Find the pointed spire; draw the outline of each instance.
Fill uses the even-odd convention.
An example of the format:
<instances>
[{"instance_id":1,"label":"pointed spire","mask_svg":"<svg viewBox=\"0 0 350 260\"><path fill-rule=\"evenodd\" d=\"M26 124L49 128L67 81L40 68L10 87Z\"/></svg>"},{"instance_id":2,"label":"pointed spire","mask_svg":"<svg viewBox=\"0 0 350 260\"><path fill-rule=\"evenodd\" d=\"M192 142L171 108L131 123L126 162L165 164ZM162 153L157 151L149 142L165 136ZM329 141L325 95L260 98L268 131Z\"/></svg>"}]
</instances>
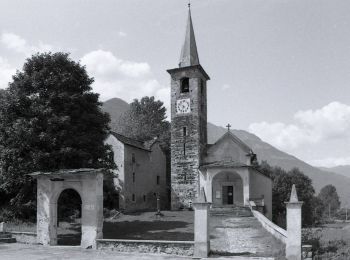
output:
<instances>
[{"instance_id":1,"label":"pointed spire","mask_svg":"<svg viewBox=\"0 0 350 260\"><path fill-rule=\"evenodd\" d=\"M298 199L297 193L296 190L295 184L293 184L291 193L290 197L290 201L288 201L292 203L299 202Z\"/></svg>"},{"instance_id":2,"label":"pointed spire","mask_svg":"<svg viewBox=\"0 0 350 260\"><path fill-rule=\"evenodd\" d=\"M189 66L198 65L199 64L199 60L196 43L195 38L192 21L191 15L190 4L189 5L188 18L186 30L185 39L184 44L182 48L180 60L179 67L185 67Z\"/></svg>"}]
</instances>

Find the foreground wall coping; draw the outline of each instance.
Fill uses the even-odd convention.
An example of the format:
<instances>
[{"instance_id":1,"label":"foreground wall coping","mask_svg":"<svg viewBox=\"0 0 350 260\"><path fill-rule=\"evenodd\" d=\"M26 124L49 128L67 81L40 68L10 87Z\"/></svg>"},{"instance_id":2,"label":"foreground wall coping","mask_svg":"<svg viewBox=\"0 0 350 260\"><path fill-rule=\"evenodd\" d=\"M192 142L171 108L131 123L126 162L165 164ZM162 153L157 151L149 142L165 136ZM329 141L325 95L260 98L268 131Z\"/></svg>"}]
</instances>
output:
<instances>
[{"instance_id":1,"label":"foreground wall coping","mask_svg":"<svg viewBox=\"0 0 350 260\"><path fill-rule=\"evenodd\" d=\"M254 216L262 225L265 229L275 237L281 241L285 244L286 244L287 240L287 231L275 224L259 212L255 210L251 210Z\"/></svg>"},{"instance_id":2,"label":"foreground wall coping","mask_svg":"<svg viewBox=\"0 0 350 260\"><path fill-rule=\"evenodd\" d=\"M136 240L118 239L96 239L96 242L117 242L134 243L151 243L168 244L186 244L193 245L194 243L194 241L180 241L162 240Z\"/></svg>"},{"instance_id":3,"label":"foreground wall coping","mask_svg":"<svg viewBox=\"0 0 350 260\"><path fill-rule=\"evenodd\" d=\"M37 236L37 233L35 232L29 232L15 231L7 231L7 233L16 234L21 234L33 236Z\"/></svg>"}]
</instances>

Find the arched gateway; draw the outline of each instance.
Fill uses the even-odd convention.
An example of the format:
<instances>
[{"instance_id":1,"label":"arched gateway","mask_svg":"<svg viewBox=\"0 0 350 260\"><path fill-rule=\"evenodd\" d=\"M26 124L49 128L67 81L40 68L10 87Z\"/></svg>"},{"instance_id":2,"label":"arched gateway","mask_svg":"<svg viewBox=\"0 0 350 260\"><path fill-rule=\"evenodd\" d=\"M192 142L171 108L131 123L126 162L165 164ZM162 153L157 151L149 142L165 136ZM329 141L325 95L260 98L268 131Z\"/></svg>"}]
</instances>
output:
<instances>
[{"instance_id":1,"label":"arched gateway","mask_svg":"<svg viewBox=\"0 0 350 260\"><path fill-rule=\"evenodd\" d=\"M81 217L82 228L81 247L86 248L91 247L96 248L96 239L103 237L102 231L103 223L103 169L75 169L73 170L61 170L54 172L36 172L29 175L37 179L37 242L44 245L57 245L57 204L60 194L67 189L72 189L79 193L82 203L82 219Z\"/></svg>"}]
</instances>

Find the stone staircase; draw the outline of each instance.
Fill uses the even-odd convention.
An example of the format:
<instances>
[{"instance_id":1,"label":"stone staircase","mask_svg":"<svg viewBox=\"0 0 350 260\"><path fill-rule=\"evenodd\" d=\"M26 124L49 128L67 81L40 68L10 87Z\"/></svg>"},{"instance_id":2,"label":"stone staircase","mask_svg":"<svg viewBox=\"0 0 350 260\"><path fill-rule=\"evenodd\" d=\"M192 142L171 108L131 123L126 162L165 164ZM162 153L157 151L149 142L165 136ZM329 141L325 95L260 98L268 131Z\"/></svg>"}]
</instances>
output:
<instances>
[{"instance_id":1,"label":"stone staircase","mask_svg":"<svg viewBox=\"0 0 350 260\"><path fill-rule=\"evenodd\" d=\"M0 232L0 243L15 243L16 241L16 239L12 237L13 236L9 233L4 232Z\"/></svg>"},{"instance_id":2,"label":"stone staircase","mask_svg":"<svg viewBox=\"0 0 350 260\"><path fill-rule=\"evenodd\" d=\"M285 245L274 237L264 229L260 223L252 214L248 207L233 207L229 208L211 208L210 230L211 255L215 257L222 256L238 257L244 259L255 257L254 259L284 259Z\"/></svg>"},{"instance_id":3,"label":"stone staircase","mask_svg":"<svg viewBox=\"0 0 350 260\"><path fill-rule=\"evenodd\" d=\"M242 217L252 217L253 215L249 207L237 206L234 206L230 207L213 207L210 211L211 216L223 216Z\"/></svg>"}]
</instances>

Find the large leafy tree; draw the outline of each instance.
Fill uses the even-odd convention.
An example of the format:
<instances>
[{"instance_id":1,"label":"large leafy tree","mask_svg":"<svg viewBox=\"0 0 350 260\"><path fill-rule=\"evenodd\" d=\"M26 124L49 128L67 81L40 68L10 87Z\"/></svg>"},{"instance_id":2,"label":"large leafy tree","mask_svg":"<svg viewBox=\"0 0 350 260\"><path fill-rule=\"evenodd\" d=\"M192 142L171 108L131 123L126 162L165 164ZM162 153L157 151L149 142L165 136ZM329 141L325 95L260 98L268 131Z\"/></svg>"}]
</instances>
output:
<instances>
[{"instance_id":1,"label":"large leafy tree","mask_svg":"<svg viewBox=\"0 0 350 260\"><path fill-rule=\"evenodd\" d=\"M109 132L108 124L110 120L106 113L101 112L101 104L98 99L98 94L92 92L93 78L89 77L84 67L71 59L67 53L39 53L27 59L21 71L17 71L2 97L0 105L0 156L0 192L5 193L11 204L18 206L29 200L33 199L33 186L31 180L25 175L34 171L48 171L65 168L98 168L103 167L110 168L114 166L111 157L110 148L103 143Z\"/></svg>"},{"instance_id":2,"label":"large leafy tree","mask_svg":"<svg viewBox=\"0 0 350 260\"><path fill-rule=\"evenodd\" d=\"M270 177L273 181L273 221L284 228L286 224L286 207L285 202L289 201L291 192L292 185L295 184L297 189L298 199L303 202L302 221L304 226L311 226L316 222L316 218L314 209L315 205L315 192L312 183L311 179L302 172L297 168L294 168L289 171L285 171L285 170L279 167L274 167L270 166L267 162L262 162L257 168L264 174Z\"/></svg>"},{"instance_id":3,"label":"large leafy tree","mask_svg":"<svg viewBox=\"0 0 350 260\"><path fill-rule=\"evenodd\" d=\"M322 201L323 205L323 214L329 216L329 217L338 211L340 207L340 201L336 189L333 185L326 185L321 189L319 194L318 195L319 200Z\"/></svg>"},{"instance_id":4,"label":"large leafy tree","mask_svg":"<svg viewBox=\"0 0 350 260\"><path fill-rule=\"evenodd\" d=\"M135 99L130 105L129 110L124 113L119 120L119 128L121 133L129 137L137 139L141 141L147 141L152 139L158 137L162 144L163 148L169 149L170 133L170 123L166 119L166 109L162 101L156 100L153 96L151 97L145 96L139 100Z\"/></svg>"}]
</instances>

